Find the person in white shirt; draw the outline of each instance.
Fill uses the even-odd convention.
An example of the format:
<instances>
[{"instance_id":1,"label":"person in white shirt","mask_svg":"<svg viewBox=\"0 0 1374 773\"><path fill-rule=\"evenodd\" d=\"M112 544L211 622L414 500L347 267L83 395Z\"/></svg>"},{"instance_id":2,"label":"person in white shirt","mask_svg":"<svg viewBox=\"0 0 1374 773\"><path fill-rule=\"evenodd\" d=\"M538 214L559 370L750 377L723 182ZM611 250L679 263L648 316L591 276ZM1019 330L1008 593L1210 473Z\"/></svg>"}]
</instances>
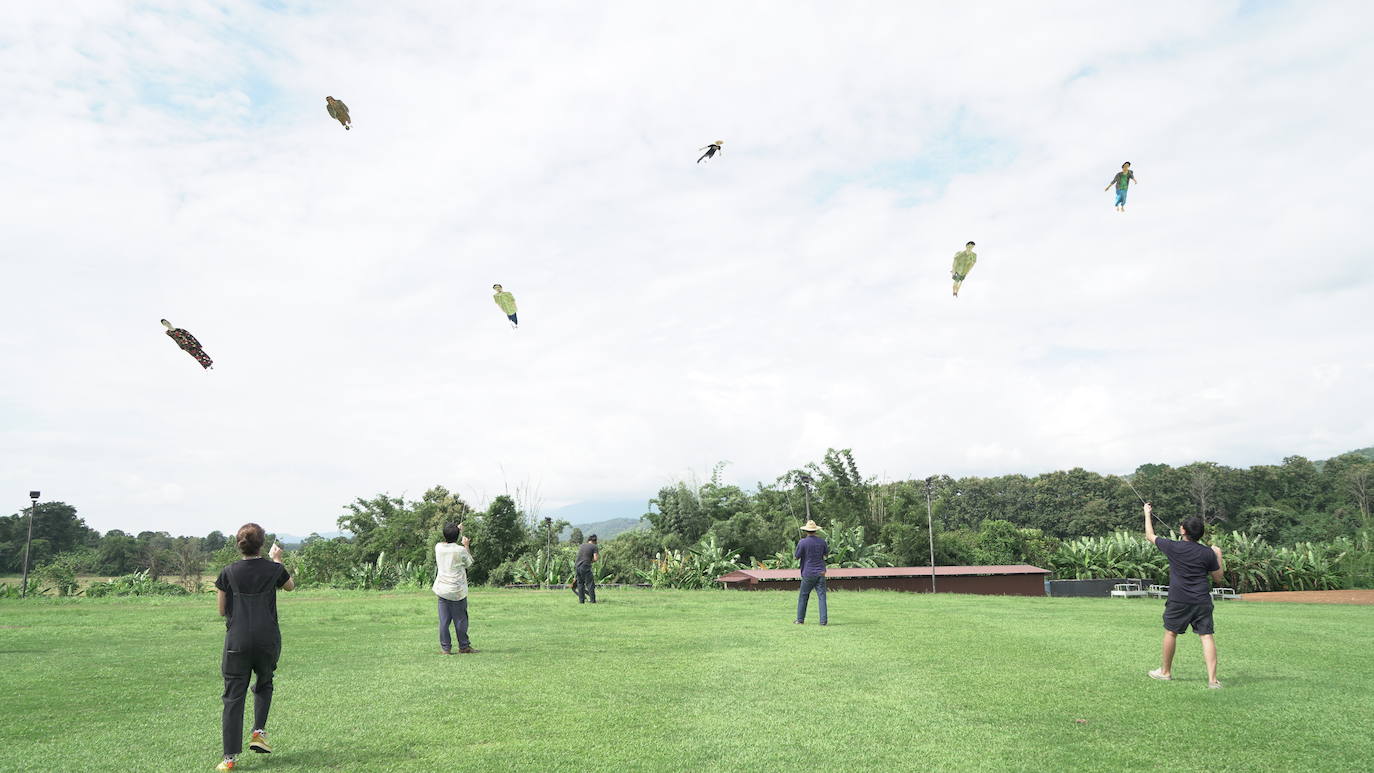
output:
<instances>
[{"instance_id":1,"label":"person in white shirt","mask_svg":"<svg viewBox=\"0 0 1374 773\"><path fill-rule=\"evenodd\" d=\"M432 589L438 598L439 636L442 655L452 655L449 623L453 622L459 645L459 652L463 654L474 654L479 652L472 648L468 635L467 588L466 568L474 562L469 549L469 538L462 535L460 544L461 527L454 523L446 523L443 528L444 541L435 545L437 575Z\"/></svg>"}]
</instances>

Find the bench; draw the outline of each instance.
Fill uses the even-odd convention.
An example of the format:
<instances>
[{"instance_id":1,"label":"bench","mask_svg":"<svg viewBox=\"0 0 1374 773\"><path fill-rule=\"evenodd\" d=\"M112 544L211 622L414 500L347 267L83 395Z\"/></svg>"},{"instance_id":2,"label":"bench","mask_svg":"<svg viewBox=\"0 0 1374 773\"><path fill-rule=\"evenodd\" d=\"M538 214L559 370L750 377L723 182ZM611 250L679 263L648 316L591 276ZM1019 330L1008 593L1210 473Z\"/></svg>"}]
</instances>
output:
<instances>
[{"instance_id":1,"label":"bench","mask_svg":"<svg viewBox=\"0 0 1374 773\"><path fill-rule=\"evenodd\" d=\"M1112 590L1109 596L1116 597L1128 598L1135 597L1143 597L1147 595L1146 591L1142 590L1140 584L1132 582L1128 583L1119 583L1114 585Z\"/></svg>"},{"instance_id":2,"label":"bench","mask_svg":"<svg viewBox=\"0 0 1374 773\"><path fill-rule=\"evenodd\" d=\"M1150 598L1167 598L1169 587L1168 585L1151 584L1147 592Z\"/></svg>"},{"instance_id":3,"label":"bench","mask_svg":"<svg viewBox=\"0 0 1374 773\"><path fill-rule=\"evenodd\" d=\"M1212 588L1211 595L1214 599L1220 599L1224 600L1233 599L1240 599L1241 595L1237 594L1234 588L1225 587Z\"/></svg>"}]
</instances>

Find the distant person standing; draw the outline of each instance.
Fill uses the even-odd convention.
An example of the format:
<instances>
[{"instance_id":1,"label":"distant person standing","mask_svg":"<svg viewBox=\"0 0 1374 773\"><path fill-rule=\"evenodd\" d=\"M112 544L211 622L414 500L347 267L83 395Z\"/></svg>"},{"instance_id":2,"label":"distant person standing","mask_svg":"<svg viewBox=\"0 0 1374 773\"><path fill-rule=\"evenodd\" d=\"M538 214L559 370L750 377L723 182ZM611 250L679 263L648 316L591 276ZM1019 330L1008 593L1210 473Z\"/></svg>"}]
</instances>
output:
<instances>
[{"instance_id":1,"label":"distant person standing","mask_svg":"<svg viewBox=\"0 0 1374 773\"><path fill-rule=\"evenodd\" d=\"M439 639L442 654L451 655L452 642L449 631L450 622L455 630L460 654L474 654L479 652L472 648L468 635L469 619L467 605L468 588L466 570L474 562L469 549L469 538L463 535L458 543L462 529L458 524L450 522L443 526L443 541L435 544L435 554L437 573L432 588L438 599Z\"/></svg>"},{"instance_id":2,"label":"distant person standing","mask_svg":"<svg viewBox=\"0 0 1374 773\"><path fill-rule=\"evenodd\" d=\"M579 548L575 568L575 591L579 599L579 603L584 603L588 598L592 604L596 603L594 575L592 565L599 560L598 536L593 534Z\"/></svg>"},{"instance_id":3,"label":"distant person standing","mask_svg":"<svg viewBox=\"0 0 1374 773\"><path fill-rule=\"evenodd\" d=\"M1181 541L1156 536L1153 530L1151 503L1144 504L1146 537L1168 557L1170 569L1169 590L1163 617L1165 632L1162 645L1162 667L1148 673L1151 678L1168 681L1173 679L1171 669L1178 635L1185 633L1190 625L1201 640L1208 674L1208 687L1214 689L1223 687L1217 678L1217 653L1214 639L1213 604L1207 580L1209 576L1218 583L1223 580L1224 561L1219 547L1199 544L1205 529L1204 520L1195 516L1184 520L1179 529Z\"/></svg>"},{"instance_id":4,"label":"distant person standing","mask_svg":"<svg viewBox=\"0 0 1374 773\"><path fill-rule=\"evenodd\" d=\"M829 552L828 543L816 534L820 527L812 520L808 520L801 530L807 534L797 544L793 555L801 561L801 582L795 624L804 624L810 593L814 589L818 598L820 623L823 627L828 624L828 614L826 596L826 565L825 558Z\"/></svg>"},{"instance_id":5,"label":"distant person standing","mask_svg":"<svg viewBox=\"0 0 1374 773\"><path fill-rule=\"evenodd\" d=\"M1120 171L1103 191L1110 190L1114 185L1116 188L1115 207L1117 211L1124 212L1129 184L1137 181L1131 168L1130 162L1124 162Z\"/></svg>"},{"instance_id":6,"label":"distant person standing","mask_svg":"<svg viewBox=\"0 0 1374 773\"><path fill-rule=\"evenodd\" d=\"M236 534L237 546L244 558L223 568L215 581L219 614L226 619L226 633L222 663L224 682L222 724L223 759L216 769L222 771L234 770L241 747L246 694L251 676L256 675L254 686L254 722L249 745L254 752L271 753L265 730L273 692L273 678L282 645L276 610L276 592L278 588L289 591L294 589L295 583L281 563L281 547L275 543L269 552L270 560L263 560L260 553L265 537L264 529L256 523L247 523Z\"/></svg>"}]
</instances>

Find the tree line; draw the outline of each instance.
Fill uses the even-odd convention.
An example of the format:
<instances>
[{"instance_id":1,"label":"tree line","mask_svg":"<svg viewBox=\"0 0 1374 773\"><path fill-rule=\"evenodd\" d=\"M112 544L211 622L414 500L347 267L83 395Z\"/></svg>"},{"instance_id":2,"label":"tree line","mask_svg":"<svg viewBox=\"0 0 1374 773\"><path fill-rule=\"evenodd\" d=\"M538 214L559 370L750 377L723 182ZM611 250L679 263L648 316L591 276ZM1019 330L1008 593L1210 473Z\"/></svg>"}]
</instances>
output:
<instances>
[{"instance_id":1,"label":"tree line","mask_svg":"<svg viewBox=\"0 0 1374 773\"><path fill-rule=\"evenodd\" d=\"M601 578L626 582L651 581L679 564L792 566L791 550L808 515L841 543L852 565L924 565L930 561L928 529L934 532L935 563L945 565L1029 562L1049 568L1065 540L1141 530L1140 497L1150 499L1163 519L1174 524L1193 514L1204 518L1213 532L1238 533L1270 545L1324 542L1368 533L1374 480L1374 448L1318 462L1291 455L1278 464L1236 468L1205 461L1178 467L1154 463L1141 465L1129 476L1104 475L1078 468L1029 476L1017 474L990 477L934 475L929 478L886 481L862 474L851 449L830 449L817 461L747 489L723 481L724 462L705 481L685 480L661 488L646 505L648 528L626 532L603 544ZM445 486L434 486L413 502L383 493L347 504L335 523L347 536L327 539L311 535L287 563L302 583L364 588L406 581L420 586L433 565L431 552L445 521L464 522L476 561L469 574L472 583L555 582L570 567L571 549L583 536L558 544L567 521L543 519L509 495L497 496L485 510L476 510ZM70 504L46 501L36 507L31 566L50 566L50 575L146 573L153 581L171 577L192 590L236 555L232 541L218 530L201 537L174 537L165 532L98 532L88 527ZM20 572L28 510L0 519L0 573Z\"/></svg>"}]
</instances>

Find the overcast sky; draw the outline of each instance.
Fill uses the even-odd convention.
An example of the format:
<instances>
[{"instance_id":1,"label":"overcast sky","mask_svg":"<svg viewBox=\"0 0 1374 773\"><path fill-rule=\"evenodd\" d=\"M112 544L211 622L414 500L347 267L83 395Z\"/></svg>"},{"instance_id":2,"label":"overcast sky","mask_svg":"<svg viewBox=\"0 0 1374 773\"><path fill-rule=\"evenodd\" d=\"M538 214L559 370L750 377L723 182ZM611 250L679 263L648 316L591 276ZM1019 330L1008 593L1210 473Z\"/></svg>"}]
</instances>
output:
<instances>
[{"instance_id":1,"label":"overcast sky","mask_svg":"<svg viewBox=\"0 0 1374 773\"><path fill-rule=\"evenodd\" d=\"M1275 463L1291 452L1321 458L1372 443L1374 263L1370 6L1362 2L947 3L699 2L673 8L634 0L616 3L269 2L0 4L0 370L0 512L23 508L29 488L75 505L91 527L201 534L256 519L275 532L330 531L344 503L383 491L415 497L440 482L477 506L518 485L537 491L545 512L574 503L647 499L661 485L728 459L727 478L751 486L841 447L853 448L863 473L883 477L1040 472L1075 466L1117 474L1144 462ZM205 372L162 333L162 316L196 335L217 364ZM957 301L950 296L951 256L972 239L980 258ZM1126 159L1140 178L1122 215L1103 188ZM494 281L515 292L522 326L513 331L490 296ZM326 94L347 101L355 123L347 133L325 113ZM725 154L698 166L698 148L719 138Z\"/></svg>"}]
</instances>

